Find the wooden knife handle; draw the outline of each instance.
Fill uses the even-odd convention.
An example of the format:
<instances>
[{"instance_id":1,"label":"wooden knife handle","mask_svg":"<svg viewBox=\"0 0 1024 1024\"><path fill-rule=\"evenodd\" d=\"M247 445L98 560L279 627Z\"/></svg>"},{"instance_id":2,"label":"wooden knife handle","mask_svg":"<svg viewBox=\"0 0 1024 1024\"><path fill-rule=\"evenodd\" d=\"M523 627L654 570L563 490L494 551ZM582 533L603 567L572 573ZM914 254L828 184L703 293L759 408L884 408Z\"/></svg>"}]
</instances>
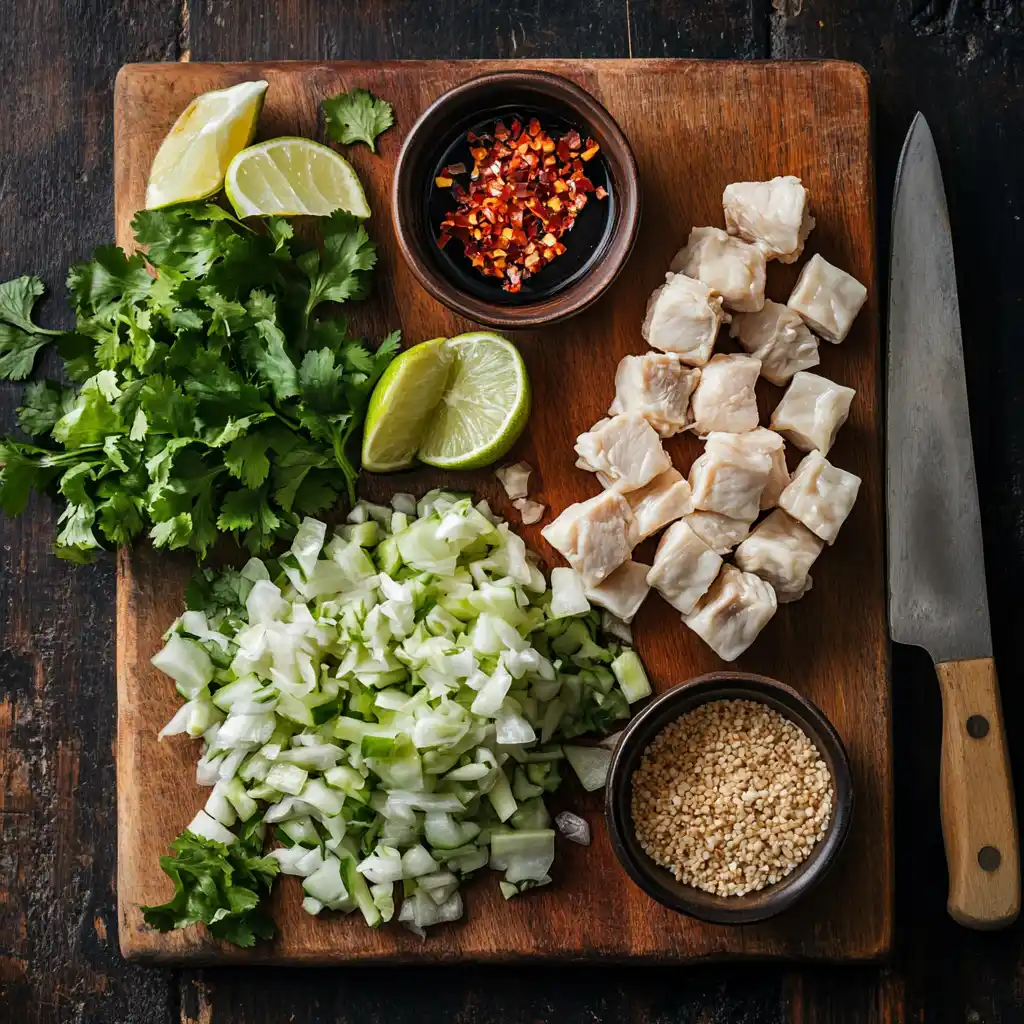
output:
<instances>
[{"instance_id":1,"label":"wooden knife handle","mask_svg":"<svg viewBox=\"0 0 1024 1024\"><path fill-rule=\"evenodd\" d=\"M1020 867L1015 802L995 664L991 658L939 663L936 668L942 691L943 719L940 784L942 825L950 879L947 910L958 923L976 929L996 929L1014 922L1020 909Z\"/></svg>"}]
</instances>

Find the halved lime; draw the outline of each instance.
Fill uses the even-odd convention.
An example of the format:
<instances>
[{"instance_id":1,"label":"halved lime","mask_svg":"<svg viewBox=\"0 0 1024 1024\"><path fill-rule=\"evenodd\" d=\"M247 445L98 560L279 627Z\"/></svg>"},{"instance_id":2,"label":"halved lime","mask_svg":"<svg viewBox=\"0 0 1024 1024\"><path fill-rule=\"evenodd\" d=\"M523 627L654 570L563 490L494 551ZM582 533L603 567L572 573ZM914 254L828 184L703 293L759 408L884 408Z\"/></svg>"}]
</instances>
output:
<instances>
[{"instance_id":1,"label":"halved lime","mask_svg":"<svg viewBox=\"0 0 1024 1024\"><path fill-rule=\"evenodd\" d=\"M391 362L376 385L367 409L362 448L362 467L371 472L389 472L407 468L414 464L417 449L424 434L428 419L442 398L454 356L443 337L424 342L404 351Z\"/></svg>"},{"instance_id":2,"label":"halved lime","mask_svg":"<svg viewBox=\"0 0 1024 1024\"><path fill-rule=\"evenodd\" d=\"M226 89L208 92L196 97L181 114L161 144L152 165L146 195L146 208L153 209L177 203L203 199L217 192L224 183L226 171L233 158L252 141L268 84L263 80L243 83Z\"/></svg>"},{"instance_id":3,"label":"halved lime","mask_svg":"<svg viewBox=\"0 0 1024 1024\"><path fill-rule=\"evenodd\" d=\"M454 355L454 364L450 370L446 389L428 424L418 452L419 460L435 467L449 469L471 469L488 465L500 458L511 448L526 426L530 408L530 386L524 362L519 352L511 342L492 332L476 332L456 336L446 342Z\"/></svg>"},{"instance_id":4,"label":"halved lime","mask_svg":"<svg viewBox=\"0 0 1024 1024\"><path fill-rule=\"evenodd\" d=\"M343 157L328 147L304 138L282 137L252 146L237 154L228 167L225 182L227 196L239 217L280 215L285 216L307 215L326 216L340 209L361 218L370 217L370 210L363 188L354 169Z\"/></svg>"}]
</instances>

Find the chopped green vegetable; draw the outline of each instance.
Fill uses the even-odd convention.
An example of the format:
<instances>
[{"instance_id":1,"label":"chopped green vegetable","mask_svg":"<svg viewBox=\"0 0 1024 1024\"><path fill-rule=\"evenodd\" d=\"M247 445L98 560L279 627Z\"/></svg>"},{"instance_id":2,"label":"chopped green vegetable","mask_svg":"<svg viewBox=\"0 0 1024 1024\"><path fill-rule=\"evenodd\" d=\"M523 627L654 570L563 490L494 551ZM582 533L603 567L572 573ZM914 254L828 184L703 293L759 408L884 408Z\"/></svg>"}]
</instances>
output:
<instances>
[{"instance_id":1,"label":"chopped green vegetable","mask_svg":"<svg viewBox=\"0 0 1024 1024\"><path fill-rule=\"evenodd\" d=\"M0 442L0 507L10 515L23 511L31 490L48 491L66 501L57 542L58 555L87 562L102 548L125 545L146 531L157 547L192 549L202 559L221 533L228 533L256 554L293 535L302 517L328 508L341 493L354 500L358 434L374 384L399 348L397 332L375 348L349 334L344 318L324 316L325 304L364 298L376 255L362 222L342 212L322 221L323 245L296 240L287 221L270 219L266 233L255 233L217 205L201 204L140 212L132 223L137 242L149 250L130 257L112 245L97 250L92 261L72 267L67 280L77 324L71 332L45 331L32 325L32 307L43 288L38 279L24 277L0 285L0 379L19 379L30 373L37 350L54 339L74 389L49 381L30 384L18 417L23 430L39 438L35 444L9 438Z\"/></svg>"},{"instance_id":2,"label":"chopped green vegetable","mask_svg":"<svg viewBox=\"0 0 1024 1024\"><path fill-rule=\"evenodd\" d=\"M210 838L230 843L236 819L254 806L283 845L269 853L285 873L304 878L305 907L310 913L359 911L372 928L394 917L400 882L398 920L417 933L462 916L461 880L488 865L503 872L505 896L548 883L556 846L544 797L560 783L559 762L596 748L561 747L563 738L603 730L630 712L610 666L625 652L599 632L597 611L556 608L556 598L520 537L472 498L433 490L417 503L409 494L395 499L404 512L360 502L333 535L323 523L308 518L297 528L291 548L275 566L253 559L239 572L202 572L189 593L190 608L173 625L153 663L171 676L185 702L160 735L202 736L203 751L195 777L213 790L192 826Z\"/></svg>"},{"instance_id":3,"label":"chopped green vegetable","mask_svg":"<svg viewBox=\"0 0 1024 1024\"><path fill-rule=\"evenodd\" d=\"M626 699L630 704L647 697L652 693L652 688L643 666L635 651L626 650L611 663L611 669L615 676Z\"/></svg>"},{"instance_id":4,"label":"chopped green vegetable","mask_svg":"<svg viewBox=\"0 0 1024 1024\"><path fill-rule=\"evenodd\" d=\"M586 791L594 791L603 787L606 781L612 755L612 751L604 747L596 746L587 746L565 745L564 750L566 758Z\"/></svg>"},{"instance_id":5,"label":"chopped green vegetable","mask_svg":"<svg viewBox=\"0 0 1024 1024\"><path fill-rule=\"evenodd\" d=\"M163 932L184 927L197 922L205 924L213 936L244 947L251 947L257 939L269 939L275 935L274 922L259 907L260 902L268 892L279 870L277 860L261 855L262 841L254 828L246 837L238 839L229 846L185 831L170 845L175 855L160 857L161 866L174 882L175 895L164 905L143 907L145 922Z\"/></svg>"},{"instance_id":6,"label":"chopped green vegetable","mask_svg":"<svg viewBox=\"0 0 1024 1024\"><path fill-rule=\"evenodd\" d=\"M364 142L375 152L375 139L394 124L393 106L385 100L377 98L366 89L357 88L324 100L325 134L329 140L342 144Z\"/></svg>"}]
</instances>

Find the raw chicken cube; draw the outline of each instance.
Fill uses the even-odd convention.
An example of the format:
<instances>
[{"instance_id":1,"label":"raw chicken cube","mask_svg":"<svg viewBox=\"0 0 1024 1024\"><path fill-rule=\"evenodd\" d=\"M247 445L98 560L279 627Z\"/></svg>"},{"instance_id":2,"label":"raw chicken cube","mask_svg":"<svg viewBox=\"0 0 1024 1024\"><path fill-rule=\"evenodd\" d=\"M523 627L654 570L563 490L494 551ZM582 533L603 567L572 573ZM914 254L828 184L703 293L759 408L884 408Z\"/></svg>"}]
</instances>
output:
<instances>
[{"instance_id":1,"label":"raw chicken cube","mask_svg":"<svg viewBox=\"0 0 1024 1024\"><path fill-rule=\"evenodd\" d=\"M791 482L779 498L779 506L829 545L833 543L842 525L854 506L861 482L860 478L829 463L819 451L813 451L804 457L793 474Z\"/></svg>"},{"instance_id":2,"label":"raw chicken cube","mask_svg":"<svg viewBox=\"0 0 1024 1024\"><path fill-rule=\"evenodd\" d=\"M670 266L670 270L699 280L721 296L726 309L741 312L760 310L764 303L766 270L764 253L759 249L715 227L697 227L692 229L686 246L677 253Z\"/></svg>"},{"instance_id":3,"label":"raw chicken cube","mask_svg":"<svg viewBox=\"0 0 1024 1024\"><path fill-rule=\"evenodd\" d=\"M636 522L629 504L621 494L613 490L604 492L586 501L569 506L551 523L541 531L543 537L566 558L570 565L583 579L586 586L596 587L627 559L638 540Z\"/></svg>"},{"instance_id":4,"label":"raw chicken cube","mask_svg":"<svg viewBox=\"0 0 1024 1024\"><path fill-rule=\"evenodd\" d=\"M780 603L792 602L802 597L812 586L809 569L824 547L824 542L804 526L781 509L776 509L737 547L735 554L735 564L742 570L753 573L772 586Z\"/></svg>"},{"instance_id":5,"label":"raw chicken cube","mask_svg":"<svg viewBox=\"0 0 1024 1024\"><path fill-rule=\"evenodd\" d=\"M704 368L691 400L691 412L694 420L693 429L700 437L714 431L738 433L751 430L758 426L758 412L754 387L761 368L760 361L750 356L737 354L718 354Z\"/></svg>"},{"instance_id":6,"label":"raw chicken cube","mask_svg":"<svg viewBox=\"0 0 1024 1024\"><path fill-rule=\"evenodd\" d=\"M835 344L842 342L867 298L867 288L849 274L827 262L816 253L804 266L787 304L800 315L810 328L823 338Z\"/></svg>"},{"instance_id":7,"label":"raw chicken cube","mask_svg":"<svg viewBox=\"0 0 1024 1024\"><path fill-rule=\"evenodd\" d=\"M727 554L750 533L751 521L736 519L713 512L697 510L685 517L685 521L698 536L713 550L722 555Z\"/></svg>"},{"instance_id":8,"label":"raw chicken cube","mask_svg":"<svg viewBox=\"0 0 1024 1024\"><path fill-rule=\"evenodd\" d=\"M775 507L782 492L790 481L790 475L786 464L784 440L780 435L766 428L759 427L738 437L736 442L765 452L771 459L771 467L768 479L760 499L760 508L763 510Z\"/></svg>"},{"instance_id":9,"label":"raw chicken cube","mask_svg":"<svg viewBox=\"0 0 1024 1024\"><path fill-rule=\"evenodd\" d=\"M795 374L789 387L771 417L770 426L803 451L819 450L824 456L830 450L841 426L846 422L852 401L856 393L854 389L843 386L818 375L802 371Z\"/></svg>"},{"instance_id":10,"label":"raw chicken cube","mask_svg":"<svg viewBox=\"0 0 1024 1024\"><path fill-rule=\"evenodd\" d=\"M654 562L646 581L658 591L665 600L683 615L689 614L714 581L722 565L722 558L705 544L683 520L675 523L668 529L658 546Z\"/></svg>"},{"instance_id":11,"label":"raw chicken cube","mask_svg":"<svg viewBox=\"0 0 1024 1024\"><path fill-rule=\"evenodd\" d=\"M761 444L743 444L743 435L716 432L708 436L704 453L695 460L691 467L689 480L696 508L751 522L758 515L761 497L772 471L772 457Z\"/></svg>"},{"instance_id":12,"label":"raw chicken cube","mask_svg":"<svg viewBox=\"0 0 1024 1024\"><path fill-rule=\"evenodd\" d=\"M642 487L671 467L671 461L664 449L657 433L640 413L632 412L601 420L588 431L577 438L575 449L579 456L576 465L582 469L595 472L604 487L616 487L625 492Z\"/></svg>"},{"instance_id":13,"label":"raw chicken cube","mask_svg":"<svg viewBox=\"0 0 1024 1024\"><path fill-rule=\"evenodd\" d=\"M768 300L759 312L735 314L730 327L730 336L737 339L746 352L761 361L761 375L774 384L784 386L797 371L808 369L819 364L818 341L796 313L787 306Z\"/></svg>"},{"instance_id":14,"label":"raw chicken cube","mask_svg":"<svg viewBox=\"0 0 1024 1024\"><path fill-rule=\"evenodd\" d=\"M626 493L636 519L639 537L642 540L652 535L669 523L691 513L693 509L692 493L689 484L674 467L656 477L646 487Z\"/></svg>"},{"instance_id":15,"label":"raw chicken cube","mask_svg":"<svg viewBox=\"0 0 1024 1024\"><path fill-rule=\"evenodd\" d=\"M685 429L691 421L689 413L690 397L700 378L701 370L686 366L677 355L650 352L642 356L626 356L619 363L616 374L616 395L609 409L610 416L631 412L640 412L662 437L669 437Z\"/></svg>"},{"instance_id":16,"label":"raw chicken cube","mask_svg":"<svg viewBox=\"0 0 1024 1024\"><path fill-rule=\"evenodd\" d=\"M748 648L775 613L777 606L777 599L772 587L755 575L744 572L726 563L708 592L690 614L684 616L683 621L703 639L724 661L732 662Z\"/></svg>"},{"instance_id":17,"label":"raw chicken cube","mask_svg":"<svg viewBox=\"0 0 1024 1024\"><path fill-rule=\"evenodd\" d=\"M689 365L701 366L710 358L721 324L729 321L730 317L723 309L723 297L702 282L681 274L667 274L665 283L657 288L649 298L641 333L651 347L676 354Z\"/></svg>"},{"instance_id":18,"label":"raw chicken cube","mask_svg":"<svg viewBox=\"0 0 1024 1024\"><path fill-rule=\"evenodd\" d=\"M599 586L585 589L585 593L589 601L606 609L623 622L630 623L651 589L647 581L650 566L630 560L625 562L605 579Z\"/></svg>"},{"instance_id":19,"label":"raw chicken cube","mask_svg":"<svg viewBox=\"0 0 1024 1024\"><path fill-rule=\"evenodd\" d=\"M784 263L792 263L801 256L806 239L816 223L810 213L807 191L798 177L788 175L761 182L739 182L728 185L723 192L723 204L728 232L756 245L769 260L775 258Z\"/></svg>"}]
</instances>

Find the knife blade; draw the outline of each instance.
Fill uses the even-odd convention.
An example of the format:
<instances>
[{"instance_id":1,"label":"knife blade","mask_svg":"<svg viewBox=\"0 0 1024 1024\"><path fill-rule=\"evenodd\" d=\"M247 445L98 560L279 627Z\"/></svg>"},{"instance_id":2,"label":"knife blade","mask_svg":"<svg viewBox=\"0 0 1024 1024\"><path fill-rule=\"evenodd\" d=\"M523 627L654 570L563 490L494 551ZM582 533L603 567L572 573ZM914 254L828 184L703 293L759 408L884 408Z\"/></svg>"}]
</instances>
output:
<instances>
[{"instance_id":1,"label":"knife blade","mask_svg":"<svg viewBox=\"0 0 1024 1024\"><path fill-rule=\"evenodd\" d=\"M920 112L912 123L901 154L893 202L888 331L887 464L890 630L895 641L925 647L935 663L943 698L943 735L940 785L942 822L950 875L949 914L965 925L980 928L1000 927L1016 919L1020 902L1019 857L1015 809L992 644L951 232L939 159L929 126Z\"/></svg>"}]
</instances>

